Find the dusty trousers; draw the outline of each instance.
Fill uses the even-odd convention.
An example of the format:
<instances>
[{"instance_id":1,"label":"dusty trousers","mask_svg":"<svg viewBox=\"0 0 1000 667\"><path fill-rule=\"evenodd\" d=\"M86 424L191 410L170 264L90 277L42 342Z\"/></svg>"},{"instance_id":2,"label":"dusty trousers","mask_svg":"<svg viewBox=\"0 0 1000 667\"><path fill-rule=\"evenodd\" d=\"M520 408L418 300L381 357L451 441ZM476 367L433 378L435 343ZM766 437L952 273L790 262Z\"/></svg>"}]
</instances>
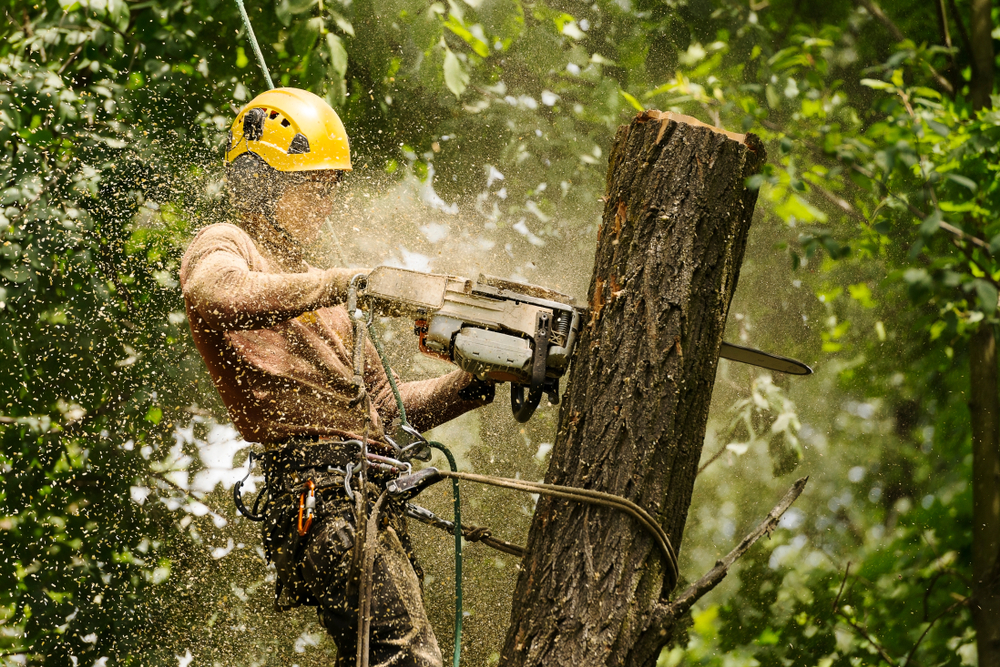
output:
<instances>
[{"instance_id":1,"label":"dusty trousers","mask_svg":"<svg viewBox=\"0 0 1000 667\"><path fill-rule=\"evenodd\" d=\"M283 609L304 605L316 605L320 621L338 647L337 667L348 667L356 664L358 628L360 549L355 550L356 530L353 505L340 485L317 489L315 516L305 536L299 536L298 526L301 492L298 487L270 498L265 508L263 539L267 558L276 565L276 608ZM384 504L380 517L372 586L370 667L439 667L443 664L440 650L424 609L421 588L422 575L413 555L401 508L391 501ZM376 484L368 487L377 493Z\"/></svg>"}]
</instances>

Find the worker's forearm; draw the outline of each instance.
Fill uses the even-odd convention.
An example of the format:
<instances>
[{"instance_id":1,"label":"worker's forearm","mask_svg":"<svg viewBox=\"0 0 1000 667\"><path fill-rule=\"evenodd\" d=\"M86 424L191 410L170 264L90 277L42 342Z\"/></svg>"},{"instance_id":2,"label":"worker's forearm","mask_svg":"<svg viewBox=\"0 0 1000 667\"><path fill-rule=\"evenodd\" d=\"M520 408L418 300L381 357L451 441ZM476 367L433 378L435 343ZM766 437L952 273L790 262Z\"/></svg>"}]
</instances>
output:
<instances>
[{"instance_id":1,"label":"worker's forearm","mask_svg":"<svg viewBox=\"0 0 1000 667\"><path fill-rule=\"evenodd\" d=\"M487 404L492 401L493 395L492 389L470 395L464 390L477 381L469 374L459 369L446 375L434 379L404 383L399 387L409 422L419 431L425 431L451 420L473 409Z\"/></svg>"},{"instance_id":2,"label":"worker's forearm","mask_svg":"<svg viewBox=\"0 0 1000 667\"><path fill-rule=\"evenodd\" d=\"M196 280L191 287L192 300L199 313L210 326L225 330L265 328L312 310L341 303L345 300L349 281L360 271L344 269L288 274L269 274L244 270L237 267L206 267L203 273L204 280Z\"/></svg>"}]
</instances>

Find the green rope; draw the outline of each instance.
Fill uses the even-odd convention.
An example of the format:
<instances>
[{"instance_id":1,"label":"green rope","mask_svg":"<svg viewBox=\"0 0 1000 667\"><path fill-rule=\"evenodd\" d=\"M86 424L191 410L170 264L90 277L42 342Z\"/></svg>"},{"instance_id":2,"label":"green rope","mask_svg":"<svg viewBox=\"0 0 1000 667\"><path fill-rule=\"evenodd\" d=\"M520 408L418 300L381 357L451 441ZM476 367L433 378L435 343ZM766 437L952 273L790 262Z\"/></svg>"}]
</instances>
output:
<instances>
[{"instance_id":1,"label":"green rope","mask_svg":"<svg viewBox=\"0 0 1000 667\"><path fill-rule=\"evenodd\" d=\"M244 5L243 0L235 0L248 33L252 48L255 54L267 82L269 89L275 88L266 65L261 51Z\"/></svg>"},{"instance_id":2,"label":"green rope","mask_svg":"<svg viewBox=\"0 0 1000 667\"><path fill-rule=\"evenodd\" d=\"M459 667L460 660L463 613L462 575L462 540L460 491L457 478L452 478L452 487L454 518L455 556L455 610L453 667ZM401 424L409 427L402 398L383 347L379 333L376 329L374 319L368 322L370 337L373 342L395 397L400 416ZM450 450L441 443L434 441L427 441L427 445L442 452L447 459L451 472L457 472L456 460Z\"/></svg>"},{"instance_id":3,"label":"green rope","mask_svg":"<svg viewBox=\"0 0 1000 667\"><path fill-rule=\"evenodd\" d=\"M453 667L459 667L460 660L463 612L462 579L462 553L461 506L459 485L457 478L452 478L452 486L455 532L455 608ZM452 472L457 472L457 466L454 456L442 443L434 441L427 441L428 446L441 451L446 457Z\"/></svg>"},{"instance_id":4,"label":"green rope","mask_svg":"<svg viewBox=\"0 0 1000 667\"><path fill-rule=\"evenodd\" d=\"M395 397L401 420L401 424L409 426L403 402L397 385L382 344L381 338L375 324L374 319L368 322L370 337L375 347Z\"/></svg>"}]
</instances>

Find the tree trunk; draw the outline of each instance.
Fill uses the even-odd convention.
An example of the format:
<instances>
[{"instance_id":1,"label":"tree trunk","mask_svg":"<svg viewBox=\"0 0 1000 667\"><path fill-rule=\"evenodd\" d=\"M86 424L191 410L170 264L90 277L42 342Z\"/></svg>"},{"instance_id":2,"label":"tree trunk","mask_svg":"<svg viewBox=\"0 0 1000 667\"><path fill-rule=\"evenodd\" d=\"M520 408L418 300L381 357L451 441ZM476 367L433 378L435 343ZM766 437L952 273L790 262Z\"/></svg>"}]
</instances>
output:
<instances>
[{"instance_id":1,"label":"tree trunk","mask_svg":"<svg viewBox=\"0 0 1000 667\"><path fill-rule=\"evenodd\" d=\"M561 412L547 482L603 491L626 497L648 510L662 524L675 548L680 545L701 452L724 327L743 257L758 192L744 184L765 162L765 148L754 134L738 135L713 129L691 118L649 110L618 130L610 155L604 213L589 296L589 315L582 329ZM668 564L648 532L631 518L608 508L540 498L528 537L529 554L522 565L501 660L503 666L651 665L670 636L677 610L662 603Z\"/></svg>"},{"instance_id":2,"label":"tree trunk","mask_svg":"<svg viewBox=\"0 0 1000 667\"><path fill-rule=\"evenodd\" d=\"M971 416L973 452L973 596L972 611L977 633L979 664L983 667L1000 667L1000 408L998 398L998 369L997 348L992 325L981 325L970 341L971 390L969 403Z\"/></svg>"},{"instance_id":3,"label":"tree trunk","mask_svg":"<svg viewBox=\"0 0 1000 667\"><path fill-rule=\"evenodd\" d=\"M983 667L1000 667L1000 382L998 378L997 343L993 326L984 321L970 340L970 397L969 402L973 452L973 598L972 609L977 638L979 665ZM971 4L971 41L972 77L970 94L974 108L978 110L989 106L994 86L994 55L992 36L991 0L974 0Z\"/></svg>"}]
</instances>

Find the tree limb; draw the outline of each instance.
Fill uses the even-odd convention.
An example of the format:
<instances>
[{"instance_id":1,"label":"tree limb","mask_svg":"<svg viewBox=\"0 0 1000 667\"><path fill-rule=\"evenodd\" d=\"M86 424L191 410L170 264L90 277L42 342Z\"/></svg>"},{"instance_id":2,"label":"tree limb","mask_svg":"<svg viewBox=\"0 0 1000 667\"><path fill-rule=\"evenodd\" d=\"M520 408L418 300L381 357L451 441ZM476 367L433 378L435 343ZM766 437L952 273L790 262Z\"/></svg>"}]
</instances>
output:
<instances>
[{"instance_id":1,"label":"tree limb","mask_svg":"<svg viewBox=\"0 0 1000 667\"><path fill-rule=\"evenodd\" d=\"M834 611L836 611L845 588L848 577L851 564L849 561L845 568L845 572L837 595L833 603L832 607Z\"/></svg>"},{"instance_id":2,"label":"tree limb","mask_svg":"<svg viewBox=\"0 0 1000 667\"><path fill-rule=\"evenodd\" d=\"M955 51L948 23L948 15L945 0L937 0L937 5L939 24L943 42L948 50L949 64L948 70L950 75L949 79L952 83L954 90L958 90L960 86L959 81L959 72L955 56Z\"/></svg>"},{"instance_id":3,"label":"tree limb","mask_svg":"<svg viewBox=\"0 0 1000 667\"><path fill-rule=\"evenodd\" d=\"M966 598L954 603L942 611L936 616L930 620L928 626L921 635L906 656L905 664L909 666L914 655L921 642L922 642L936 622L956 608L960 606L967 605L971 598Z\"/></svg>"},{"instance_id":4,"label":"tree limb","mask_svg":"<svg viewBox=\"0 0 1000 667\"><path fill-rule=\"evenodd\" d=\"M949 2L955 22L958 28L959 35L962 41L966 53L971 53L971 41L969 35L957 6L955 0L949 0Z\"/></svg>"},{"instance_id":5,"label":"tree limb","mask_svg":"<svg viewBox=\"0 0 1000 667\"><path fill-rule=\"evenodd\" d=\"M781 500L770 512L765 519L728 554L717 562L713 568L669 603L658 605L654 612L652 627L659 625L668 625L675 619L690 609L693 604L718 585L727 575L730 568L743 555L765 534L770 535L777 526L779 520L801 494L808 480L808 476L797 480Z\"/></svg>"},{"instance_id":6,"label":"tree limb","mask_svg":"<svg viewBox=\"0 0 1000 667\"><path fill-rule=\"evenodd\" d=\"M896 42L900 42L905 41L906 37L895 23L883 12L881 8L870 0L858 0L872 16L886 27ZM954 95L954 88L951 82L943 76L928 61L927 65L935 81L950 95Z\"/></svg>"},{"instance_id":7,"label":"tree limb","mask_svg":"<svg viewBox=\"0 0 1000 667\"><path fill-rule=\"evenodd\" d=\"M884 661L893 667L896 667L898 664L886 651L876 639L869 634L865 628L861 626L843 612L838 609L837 615L844 619L856 633L868 642L871 646L875 648Z\"/></svg>"}]
</instances>

